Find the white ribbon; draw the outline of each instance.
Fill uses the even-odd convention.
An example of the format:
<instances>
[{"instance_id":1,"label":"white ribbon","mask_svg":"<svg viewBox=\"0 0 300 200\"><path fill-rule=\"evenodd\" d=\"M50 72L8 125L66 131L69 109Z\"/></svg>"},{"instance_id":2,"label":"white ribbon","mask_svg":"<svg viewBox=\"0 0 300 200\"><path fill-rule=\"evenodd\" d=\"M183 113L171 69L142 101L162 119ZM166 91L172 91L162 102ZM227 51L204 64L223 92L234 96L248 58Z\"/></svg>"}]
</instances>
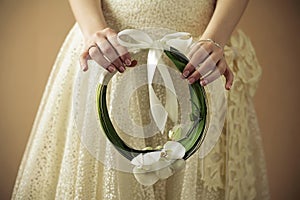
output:
<instances>
[{"instance_id":1,"label":"white ribbon","mask_svg":"<svg viewBox=\"0 0 300 200\"><path fill-rule=\"evenodd\" d=\"M167 118L168 117L175 123L177 123L178 117L178 109L177 98L173 82L169 73L167 69L162 67L157 67L160 58L162 55L164 49L168 49L172 46L181 52L186 52L188 48L192 42L192 38L189 33L183 32L178 32L166 35L162 38L158 40L154 41L148 34L143 31L134 29L127 29L119 32L117 39L120 44L121 45L128 48L130 52L131 51L142 49L149 49L147 61L147 69L148 83L149 93L150 107L151 113L155 122L162 134L166 124ZM164 107L153 90L152 83L156 67L159 71L164 81L165 85L169 90L166 90L166 103ZM126 37L128 40L123 40L122 37Z\"/></svg>"}]
</instances>

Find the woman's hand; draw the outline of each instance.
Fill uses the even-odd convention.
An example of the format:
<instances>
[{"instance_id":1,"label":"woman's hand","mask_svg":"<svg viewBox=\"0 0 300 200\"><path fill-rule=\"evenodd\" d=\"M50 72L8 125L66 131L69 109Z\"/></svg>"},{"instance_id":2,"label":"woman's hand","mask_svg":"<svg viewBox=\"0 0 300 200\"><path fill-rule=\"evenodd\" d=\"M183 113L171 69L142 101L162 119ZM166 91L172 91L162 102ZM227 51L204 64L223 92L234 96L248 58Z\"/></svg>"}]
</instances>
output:
<instances>
[{"instance_id":1,"label":"woman's hand","mask_svg":"<svg viewBox=\"0 0 300 200\"><path fill-rule=\"evenodd\" d=\"M96 32L92 35L86 39L86 46L80 57L80 63L83 71L88 71L88 65L87 61L91 59L110 72L117 70L122 73L125 71L126 67L132 67L137 64L136 60L132 61L130 55L125 47L121 46L117 41L117 33L113 30L109 28L104 29Z\"/></svg>"},{"instance_id":2,"label":"woman's hand","mask_svg":"<svg viewBox=\"0 0 300 200\"><path fill-rule=\"evenodd\" d=\"M223 0L221 1L216 1L215 9L212 17L204 32L201 35L202 38L212 38L218 42L218 44L211 40L204 39L192 48L192 50L189 56L190 61L184 70L182 76L192 83L200 79L200 85L206 85L219 77L219 76L224 75L226 79L225 89L230 89L233 82L233 73L229 68L224 57L223 52L223 47L227 42L230 38L231 34L239 21L247 5L249 0Z\"/></svg>"},{"instance_id":3,"label":"woman's hand","mask_svg":"<svg viewBox=\"0 0 300 200\"><path fill-rule=\"evenodd\" d=\"M226 61L224 57L223 48L218 44L211 40L204 40L195 44L192 48L188 56L190 58L190 62L186 66L182 74L182 77L188 80L189 83L192 84L198 80L202 86L204 86L210 83L215 80L219 77L223 75L225 76L226 80L225 88L228 90L231 88L233 81L233 77L234 77L232 72L228 66Z\"/></svg>"}]
</instances>

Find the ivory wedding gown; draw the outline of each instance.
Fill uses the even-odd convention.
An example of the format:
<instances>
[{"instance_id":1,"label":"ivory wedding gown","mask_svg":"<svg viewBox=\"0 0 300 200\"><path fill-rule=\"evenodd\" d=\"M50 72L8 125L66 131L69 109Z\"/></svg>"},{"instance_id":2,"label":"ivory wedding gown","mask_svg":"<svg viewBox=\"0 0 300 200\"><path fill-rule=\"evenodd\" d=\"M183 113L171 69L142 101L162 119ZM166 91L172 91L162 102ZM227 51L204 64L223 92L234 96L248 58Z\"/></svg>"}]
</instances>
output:
<instances>
[{"instance_id":1,"label":"ivory wedding gown","mask_svg":"<svg viewBox=\"0 0 300 200\"><path fill-rule=\"evenodd\" d=\"M111 200L115 199L128 200L178 200L195 200L199 199L212 200L228 199L245 200L255 199L260 200L269 199L266 173L261 138L252 101L261 73L261 69L257 61L254 50L248 38L240 30L233 34L225 49L225 57L235 76L234 84L228 95L226 122L219 140L212 150L205 158L201 159L196 155L187 160L185 169L167 179L147 187L139 184L131 173L122 172L110 168L108 163L103 163L97 160L87 149L81 141L74 124L74 117L72 113L72 104L76 74L80 69L78 59L83 47L83 39L79 27L75 24L66 39L60 51L49 78L20 167L13 192L12 199L81 199L85 200L96 199ZM178 31L190 32L195 39L204 31L214 11L215 0L153 0L149 1L141 0L102 0L102 8L108 25L118 31L129 28L162 27ZM109 157L111 149L107 147L105 154ZM103 162L109 162L109 158Z\"/></svg>"}]
</instances>

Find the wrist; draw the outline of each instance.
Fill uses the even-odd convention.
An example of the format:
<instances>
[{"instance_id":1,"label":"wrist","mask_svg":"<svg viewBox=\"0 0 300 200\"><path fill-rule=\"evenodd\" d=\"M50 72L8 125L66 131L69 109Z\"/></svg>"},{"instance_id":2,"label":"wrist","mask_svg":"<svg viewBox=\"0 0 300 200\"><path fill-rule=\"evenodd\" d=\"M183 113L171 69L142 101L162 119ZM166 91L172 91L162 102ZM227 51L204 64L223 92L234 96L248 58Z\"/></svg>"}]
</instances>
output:
<instances>
[{"instance_id":1,"label":"wrist","mask_svg":"<svg viewBox=\"0 0 300 200\"><path fill-rule=\"evenodd\" d=\"M217 47L222 50L224 49L224 46L222 46L218 43L210 38L205 38L207 39L199 39L198 41L200 44L208 42L211 43Z\"/></svg>"},{"instance_id":2,"label":"wrist","mask_svg":"<svg viewBox=\"0 0 300 200\"><path fill-rule=\"evenodd\" d=\"M222 49L224 49L225 45L226 45L227 41L226 39L218 36L214 34L204 34L199 37L199 41L206 41L211 40L210 42L214 43L217 46Z\"/></svg>"},{"instance_id":3,"label":"wrist","mask_svg":"<svg viewBox=\"0 0 300 200\"><path fill-rule=\"evenodd\" d=\"M105 24L100 24L98 25L94 25L83 27L81 27L82 32L85 39L86 40L87 40L94 36L95 34L96 33L105 29L109 27Z\"/></svg>"}]
</instances>

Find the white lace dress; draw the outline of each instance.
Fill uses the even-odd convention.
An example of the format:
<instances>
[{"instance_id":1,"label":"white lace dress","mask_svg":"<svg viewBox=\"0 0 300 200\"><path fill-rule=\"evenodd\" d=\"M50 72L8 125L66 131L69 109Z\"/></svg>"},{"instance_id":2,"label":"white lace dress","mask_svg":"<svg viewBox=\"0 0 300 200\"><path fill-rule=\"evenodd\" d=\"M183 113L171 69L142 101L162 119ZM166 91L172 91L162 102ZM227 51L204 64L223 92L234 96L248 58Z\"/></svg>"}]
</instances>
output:
<instances>
[{"instance_id":1,"label":"white lace dress","mask_svg":"<svg viewBox=\"0 0 300 200\"><path fill-rule=\"evenodd\" d=\"M226 123L218 142L213 149L204 159L200 159L196 154L187 161L185 169L165 180L148 187L139 184L131 173L126 173L111 169L91 155L81 141L77 133L72 114L72 100L74 84L76 75L80 69L78 59L83 47L83 39L79 27L75 25L67 37L61 49L49 78L19 171L11 199L96 199L111 200L115 199L128 200L162 200L166 199L175 200L184 199L193 200L202 199L211 200L225 199L248 200L256 199L261 200L269 198L264 158L260 135L252 100L254 94L261 75L261 69L258 63L252 46L249 40L241 31L237 31L232 37L225 48L225 55L228 63L235 75L234 85L228 95L228 103ZM203 32L214 11L215 0L154 0L150 1L140 0L103 0L102 5L105 17L109 26L118 31L129 28L156 27L162 27L178 31L190 32L196 39ZM108 157L110 149L106 148Z\"/></svg>"}]
</instances>

